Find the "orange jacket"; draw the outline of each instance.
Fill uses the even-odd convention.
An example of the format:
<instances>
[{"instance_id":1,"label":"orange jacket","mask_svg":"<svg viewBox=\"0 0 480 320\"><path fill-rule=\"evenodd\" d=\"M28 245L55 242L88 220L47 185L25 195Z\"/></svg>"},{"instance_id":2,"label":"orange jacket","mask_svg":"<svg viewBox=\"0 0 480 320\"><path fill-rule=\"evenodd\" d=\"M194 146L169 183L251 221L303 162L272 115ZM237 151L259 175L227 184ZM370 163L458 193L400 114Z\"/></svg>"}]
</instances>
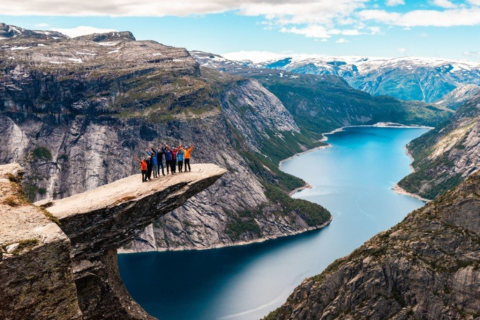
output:
<instances>
[{"instance_id":1,"label":"orange jacket","mask_svg":"<svg viewBox=\"0 0 480 320\"><path fill-rule=\"evenodd\" d=\"M193 146L189 147L191 148L185 149L185 148L183 149L184 153L184 158L186 159L190 159L191 155L191 151L193 150Z\"/></svg>"},{"instance_id":2,"label":"orange jacket","mask_svg":"<svg viewBox=\"0 0 480 320\"><path fill-rule=\"evenodd\" d=\"M147 169L147 165L146 161L143 160L139 163L141 163L141 169L142 171L146 171Z\"/></svg>"}]
</instances>

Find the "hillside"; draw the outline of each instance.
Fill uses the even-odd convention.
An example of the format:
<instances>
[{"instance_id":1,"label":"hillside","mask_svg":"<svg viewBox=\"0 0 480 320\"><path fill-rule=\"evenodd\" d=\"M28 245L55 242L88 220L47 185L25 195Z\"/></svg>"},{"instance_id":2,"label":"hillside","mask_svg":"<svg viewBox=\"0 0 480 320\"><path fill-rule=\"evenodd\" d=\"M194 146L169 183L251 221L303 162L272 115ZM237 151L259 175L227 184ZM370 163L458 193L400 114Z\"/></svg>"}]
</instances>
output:
<instances>
[{"instance_id":1,"label":"hillside","mask_svg":"<svg viewBox=\"0 0 480 320\"><path fill-rule=\"evenodd\" d=\"M338 76L328 75L321 75L299 74L278 70L255 68L249 65L226 59L220 56L194 50L193 55L202 66L215 69L221 72L257 80L270 91L275 94L290 112L301 129L317 137L319 133L330 131L343 126L373 124L379 122L395 122L410 125L420 125L435 126L450 117L452 111L441 105L427 104L420 102L408 102L385 96L374 97L367 93L350 87L347 82Z\"/></svg>"},{"instance_id":2,"label":"hillside","mask_svg":"<svg viewBox=\"0 0 480 320\"><path fill-rule=\"evenodd\" d=\"M403 100L422 101L428 103L436 102L459 86L466 84L480 85L480 66L477 62L459 61L436 58L417 58L413 57L383 58L352 56L338 57L315 55L288 55L273 57L264 61L249 61L248 51L243 58L241 54L232 54L226 57L234 57L238 63L258 68L277 69L299 74L330 75L336 75L342 77L353 87L371 94L374 96L387 95Z\"/></svg>"},{"instance_id":3,"label":"hillside","mask_svg":"<svg viewBox=\"0 0 480 320\"><path fill-rule=\"evenodd\" d=\"M0 147L0 163L20 162L27 171L23 185L27 196L32 200L65 198L139 172L138 164L133 159L134 155L141 156L146 148L164 142L173 145L178 143L195 144L193 162L211 162L228 169L228 173L214 186L147 228L147 232L126 249L133 250L204 248L234 244L238 242L286 235L321 226L331 217L321 206L288 198L288 192L303 185L303 181L280 172L275 161L260 154L259 150L272 148L281 141L289 141L282 158L319 144L302 136L294 120L278 99L255 80L241 80L215 72L203 74L198 64L185 49L166 46L152 41L138 41L128 32L105 34L70 39L29 37L27 31L10 25L9 29L22 30L22 35L3 40L0 52L0 134L3 143Z\"/></svg>"},{"instance_id":4,"label":"hillside","mask_svg":"<svg viewBox=\"0 0 480 320\"><path fill-rule=\"evenodd\" d=\"M265 319L464 319L478 319L480 299L479 283L480 275L479 265L480 257L480 172L472 176L454 190L438 198L424 207L411 213L400 223L389 230L378 234L348 256L335 261L321 274L305 280L294 291L283 306L268 315Z\"/></svg>"},{"instance_id":5,"label":"hillside","mask_svg":"<svg viewBox=\"0 0 480 320\"><path fill-rule=\"evenodd\" d=\"M451 118L428 133L412 141L407 147L414 158L413 166L415 172L404 178L399 184L403 189L429 199L433 199L442 193L457 185L479 168L480 142L480 95L477 94L464 103Z\"/></svg>"}]
</instances>

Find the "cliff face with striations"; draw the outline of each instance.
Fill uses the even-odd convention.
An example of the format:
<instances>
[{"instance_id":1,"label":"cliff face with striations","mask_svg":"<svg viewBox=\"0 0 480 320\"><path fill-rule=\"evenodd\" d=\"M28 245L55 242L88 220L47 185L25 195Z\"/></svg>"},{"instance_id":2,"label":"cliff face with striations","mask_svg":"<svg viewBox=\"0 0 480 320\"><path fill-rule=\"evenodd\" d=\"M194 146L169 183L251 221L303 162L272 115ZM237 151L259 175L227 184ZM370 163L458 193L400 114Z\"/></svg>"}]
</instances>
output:
<instances>
[{"instance_id":1,"label":"cliff face with striations","mask_svg":"<svg viewBox=\"0 0 480 320\"><path fill-rule=\"evenodd\" d=\"M476 173L453 190L441 196L421 209L413 212L402 222L389 230L379 234L349 255L334 262L320 275L307 279L296 289L283 306L270 314L266 319L445 319L479 319L480 290L480 173Z\"/></svg>"},{"instance_id":2,"label":"cliff face with striations","mask_svg":"<svg viewBox=\"0 0 480 320\"><path fill-rule=\"evenodd\" d=\"M80 193L120 179L138 171L138 163L132 160L133 155L140 156L147 147L164 142L174 145L180 142L194 145L193 162L212 162L228 169L228 173L211 189L191 199L182 207L154 223L133 243L127 246L127 251L187 248L206 248L290 234L322 226L330 217L322 207L286 198L287 192L303 185L302 181L281 173L266 151L274 137L276 145L288 139L288 155L318 144L302 136L296 123L280 101L255 80L243 80L201 68L185 49L165 46L152 41L138 41L128 32L88 36L70 39L63 37L48 38L28 35L39 33L6 25L7 30L18 30L16 35L2 40L0 52L0 137L0 163L19 162L25 167L24 190L29 198L36 201L48 198L59 199Z\"/></svg>"},{"instance_id":3,"label":"cliff face with striations","mask_svg":"<svg viewBox=\"0 0 480 320\"><path fill-rule=\"evenodd\" d=\"M140 175L135 175L74 196L54 201L44 201L32 205L24 196L18 183L23 172L18 164L0 166L0 284L0 318L6 319L48 318L63 319L153 319L130 296L124 287L119 274L116 257L118 248L132 241L153 221L184 204L189 198L209 187L227 171L211 164L194 165L190 173L142 184Z\"/></svg>"},{"instance_id":4,"label":"cliff face with striations","mask_svg":"<svg viewBox=\"0 0 480 320\"><path fill-rule=\"evenodd\" d=\"M414 159L413 167L416 171L405 178L398 184L409 192L417 194L425 198L433 199L444 192L457 185L478 169L480 165L480 94L477 93L463 104L451 118L434 129L413 141L407 146Z\"/></svg>"}]
</instances>

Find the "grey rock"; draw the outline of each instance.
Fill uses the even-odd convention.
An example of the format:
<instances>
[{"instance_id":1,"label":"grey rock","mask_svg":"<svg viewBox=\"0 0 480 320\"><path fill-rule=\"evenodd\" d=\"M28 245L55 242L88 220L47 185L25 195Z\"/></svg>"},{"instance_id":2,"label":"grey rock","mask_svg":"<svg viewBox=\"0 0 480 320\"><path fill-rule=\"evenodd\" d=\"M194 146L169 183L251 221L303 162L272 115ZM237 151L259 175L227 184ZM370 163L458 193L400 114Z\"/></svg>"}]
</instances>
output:
<instances>
[{"instance_id":1,"label":"grey rock","mask_svg":"<svg viewBox=\"0 0 480 320\"><path fill-rule=\"evenodd\" d=\"M480 254L480 172L473 175L458 187L433 201L424 207L409 214L404 221L387 231L380 233L348 256L337 260L321 274L305 280L294 291L283 306L270 314L266 319L456 319L478 319L480 300L480 272L479 268Z\"/></svg>"}]
</instances>

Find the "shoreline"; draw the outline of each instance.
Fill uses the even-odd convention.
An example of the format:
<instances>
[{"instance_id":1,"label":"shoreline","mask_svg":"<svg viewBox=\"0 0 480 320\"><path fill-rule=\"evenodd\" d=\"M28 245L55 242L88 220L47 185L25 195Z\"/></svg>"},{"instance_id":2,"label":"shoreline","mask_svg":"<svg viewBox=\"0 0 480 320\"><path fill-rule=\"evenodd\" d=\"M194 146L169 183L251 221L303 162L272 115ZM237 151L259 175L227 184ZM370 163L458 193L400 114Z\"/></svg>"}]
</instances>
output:
<instances>
[{"instance_id":1,"label":"shoreline","mask_svg":"<svg viewBox=\"0 0 480 320\"><path fill-rule=\"evenodd\" d=\"M305 228L301 230L297 230L291 233L264 237L248 241L242 241L229 244L219 244L204 248L179 247L171 249L163 249L139 251L117 249L117 254L130 254L148 252L186 251L192 251L218 249L229 247L246 245L259 243L284 237L297 235L303 233L322 229L329 225L333 221L333 216L330 216L329 220L318 226ZM322 133L322 137L318 142L324 142L328 140L328 136L342 131L347 128L364 127L390 128L395 129L400 129L409 128L413 129L417 128L428 129L432 129L432 127L416 125L405 125L394 123L381 122L371 125L358 125L346 126L338 128L326 133ZM284 162L294 159L294 158L311 152L332 147L332 145L327 143L327 144L309 149L295 154L279 162L278 167L281 171L281 167ZM392 189L395 193L409 196L420 200L424 202L428 202L432 200L425 199L417 195L408 192L396 184ZM289 194L290 197L299 192L306 189L313 189L313 186L306 182L304 186L292 190ZM407 155L414 161L406 146L405 148ZM415 171L410 163L410 167L413 173Z\"/></svg>"},{"instance_id":2,"label":"shoreline","mask_svg":"<svg viewBox=\"0 0 480 320\"><path fill-rule=\"evenodd\" d=\"M417 199L423 202L428 203L433 201L422 197L418 195L407 191L398 185L398 183L395 183L394 187L392 189L395 193L403 195L406 195ZM412 162L409 165L411 172L411 173L415 173L415 170L412 164L415 159L414 158L408 149L408 144L404 147L406 155L410 158Z\"/></svg>"},{"instance_id":3,"label":"shoreline","mask_svg":"<svg viewBox=\"0 0 480 320\"><path fill-rule=\"evenodd\" d=\"M273 236L269 236L260 238L250 241L243 241L237 242L230 244L220 244L205 248L191 248L179 247L171 249L164 249L152 250L138 251L119 249L117 249L117 254L133 254L137 253L158 252L184 251L196 251L205 250L220 249L229 247L242 246L253 244L262 243L269 240L273 240L285 237L292 236L308 232L315 231L322 229L329 226L333 219L332 215L327 221L320 225L312 227L305 228L301 230L297 230L291 233Z\"/></svg>"}]
</instances>

